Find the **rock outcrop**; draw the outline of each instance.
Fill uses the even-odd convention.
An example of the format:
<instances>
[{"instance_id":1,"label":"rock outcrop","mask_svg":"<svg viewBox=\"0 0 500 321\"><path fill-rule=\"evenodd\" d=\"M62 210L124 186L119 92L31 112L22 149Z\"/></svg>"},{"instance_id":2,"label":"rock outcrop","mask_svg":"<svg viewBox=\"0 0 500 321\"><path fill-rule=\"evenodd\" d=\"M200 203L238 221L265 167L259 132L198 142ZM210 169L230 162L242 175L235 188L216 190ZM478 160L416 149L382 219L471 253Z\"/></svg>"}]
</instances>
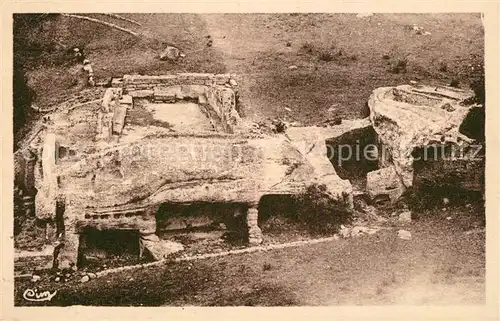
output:
<instances>
[{"instance_id":1,"label":"rock outcrop","mask_svg":"<svg viewBox=\"0 0 500 321\"><path fill-rule=\"evenodd\" d=\"M258 224L258 204L264 195L303 193L312 184L326 184L331 197L348 207L353 207L352 187L349 181L339 178L327 157L325 139L350 130L349 121L335 130L320 127L321 134L314 128L304 128L301 134L292 129L289 136L285 134L268 135L234 130L242 120L237 111L237 83L232 75L194 74L179 74L162 76L127 76L113 81L113 86L105 93L104 106L97 102L63 114L55 113L39 136L38 167L44 169L34 177L38 192L36 198L36 216L42 219L58 220L64 245L55 254L55 264L62 268L76 266L79 246L79 237L87 228L136 230L140 234L142 247L158 260L182 248L160 241L156 235L156 215L161 204L225 203L237 204L246 210L249 244L260 244L264 239ZM205 129L169 125L169 108L186 100L197 105L205 116L213 122L217 119L218 125ZM163 122L151 117L145 105L158 104L166 118ZM98 135L106 126L110 128L107 135ZM106 119L100 113L109 114Z\"/></svg>"},{"instance_id":2,"label":"rock outcrop","mask_svg":"<svg viewBox=\"0 0 500 321\"><path fill-rule=\"evenodd\" d=\"M379 161L386 166L393 166L406 188L414 184L414 162L417 157L416 151L422 151L427 154L419 153L423 157L436 156L436 148L447 146L448 150L459 151L469 151L475 140L461 133L459 129L472 108L484 108L480 106L466 103L473 96L472 92L449 87L439 87L401 85L403 86L378 88L372 94L368 103L370 110L370 120L377 134L380 145ZM441 153L440 158L445 154Z\"/></svg>"}]
</instances>

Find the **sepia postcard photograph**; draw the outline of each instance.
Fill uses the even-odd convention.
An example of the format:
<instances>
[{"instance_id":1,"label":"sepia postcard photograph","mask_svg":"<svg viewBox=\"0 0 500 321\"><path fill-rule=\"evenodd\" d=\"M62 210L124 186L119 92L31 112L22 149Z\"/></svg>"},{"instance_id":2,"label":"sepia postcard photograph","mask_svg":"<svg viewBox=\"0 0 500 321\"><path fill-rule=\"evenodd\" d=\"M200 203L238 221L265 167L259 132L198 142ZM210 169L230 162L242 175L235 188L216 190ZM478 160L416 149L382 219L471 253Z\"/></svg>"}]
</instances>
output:
<instances>
[{"instance_id":1,"label":"sepia postcard photograph","mask_svg":"<svg viewBox=\"0 0 500 321\"><path fill-rule=\"evenodd\" d=\"M142 12L96 11L84 6L73 11L10 12L11 40L9 68L12 91L2 109L12 112L4 124L11 149L3 152L4 171L12 171L9 181L3 179L3 213L13 224L2 229L13 238L2 247L11 249L13 307L201 307L484 306L488 303L487 282L486 220L488 190L497 176L486 176L486 139L495 125L486 127L486 101L499 90L484 78L490 67L485 61L488 29L484 12L284 12L213 12ZM498 31L493 31L492 45L498 50ZM498 27L498 14L489 18Z\"/></svg>"}]
</instances>

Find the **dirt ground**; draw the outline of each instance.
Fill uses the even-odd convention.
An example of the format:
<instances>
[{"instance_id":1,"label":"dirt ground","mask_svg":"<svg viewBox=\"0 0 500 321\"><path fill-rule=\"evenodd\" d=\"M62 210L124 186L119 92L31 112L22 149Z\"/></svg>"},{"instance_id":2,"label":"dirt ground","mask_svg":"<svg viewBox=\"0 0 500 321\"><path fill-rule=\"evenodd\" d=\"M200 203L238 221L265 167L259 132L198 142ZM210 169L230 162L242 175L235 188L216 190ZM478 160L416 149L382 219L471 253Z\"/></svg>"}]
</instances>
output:
<instances>
[{"instance_id":1,"label":"dirt ground","mask_svg":"<svg viewBox=\"0 0 500 321\"><path fill-rule=\"evenodd\" d=\"M333 116L349 119L367 116L366 102L373 88L403 84L415 79L427 83L449 84L453 79L458 80L461 87L467 88L471 81L472 69L483 63L484 35L479 14L379 14L361 19L351 14L126 14L126 16L141 23L141 27L125 22L113 22L138 32L140 36L136 38L125 33L90 22L64 17L56 17L46 22L34 33L20 32L18 37L25 45L19 55L27 68L28 83L37 95L35 103L42 107L58 104L82 90L81 73L66 52L75 46L81 47L92 62L97 80L102 81L128 73L157 74L180 72L238 73L242 109L245 116L256 121L268 121L275 118L299 122L307 125L318 124ZM167 44L178 46L187 56L178 62L160 61L157 56ZM407 59L406 72L394 73L389 71L391 62ZM423 27L431 36L418 35L410 29L413 24ZM208 35L213 41L212 46L206 46ZM105 16L94 14L89 16L110 20Z\"/></svg>"},{"instance_id":2,"label":"dirt ground","mask_svg":"<svg viewBox=\"0 0 500 321\"><path fill-rule=\"evenodd\" d=\"M227 72L239 75L240 95L244 115L255 121L267 121L277 118L309 125L319 124L334 115L347 119L366 117L366 102L373 89L382 86L392 86L416 80L432 84L447 84L455 78L464 89L469 85L472 67L482 64L484 36L479 15L463 14L379 14L359 20L354 14L284 14L226 15L128 14L126 16L142 23L141 27L120 23L141 33L139 39L92 23L61 17L49 21L31 38L41 42L56 43L32 59L25 59L29 84L37 94L35 104L48 107L77 95L82 88L81 74L62 52L74 46L82 46L93 64L98 82L127 73L160 74L179 72ZM87 305L130 306L198 305L205 306L246 305L250 306L407 304L420 305L463 304L483 304L485 295L484 209L476 206L471 208L460 207L424 213L409 226L403 227L412 233L411 241L397 238L397 225L373 235L281 250L171 264L110 275L82 284L78 282L56 283L44 278L35 284L28 280L18 280L15 285L15 305ZM22 291L33 286L41 290L59 290L51 302L31 303L22 299ZM166 43L177 46L186 53L186 58L177 62L160 61L157 56ZM393 73L389 71L391 62L407 57L407 72ZM431 35L418 35L409 28L413 23L425 28ZM208 34L214 40L211 47L205 46Z\"/></svg>"},{"instance_id":3,"label":"dirt ground","mask_svg":"<svg viewBox=\"0 0 500 321\"><path fill-rule=\"evenodd\" d=\"M82 283L78 279L65 283L56 283L43 276L36 285L28 279L16 282L15 305L36 305L159 306L267 306L384 305L396 304L413 305L464 305L485 304L485 267L484 236L482 209L480 205L466 208L451 208L423 213L409 225L389 227L374 234L316 244L285 249L175 263L113 274ZM35 303L22 300L22 292L26 289L35 287L42 291L58 291L52 301ZM401 227L413 233L411 241L397 238L397 232Z\"/></svg>"}]
</instances>

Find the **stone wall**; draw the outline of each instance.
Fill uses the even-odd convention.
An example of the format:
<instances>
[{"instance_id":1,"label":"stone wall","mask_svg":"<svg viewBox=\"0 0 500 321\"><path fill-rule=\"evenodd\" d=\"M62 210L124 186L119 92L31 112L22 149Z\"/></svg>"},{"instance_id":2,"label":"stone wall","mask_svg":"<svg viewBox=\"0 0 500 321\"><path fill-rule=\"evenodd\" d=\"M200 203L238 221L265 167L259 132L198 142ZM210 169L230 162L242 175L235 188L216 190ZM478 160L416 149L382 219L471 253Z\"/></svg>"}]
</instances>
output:
<instances>
[{"instance_id":1,"label":"stone wall","mask_svg":"<svg viewBox=\"0 0 500 321\"><path fill-rule=\"evenodd\" d=\"M150 76L148 75L124 75L123 78L113 79L112 83L112 87L122 87L126 93L127 92L138 90L152 90L156 87L163 87L179 85L203 85L207 86L224 85L232 83L234 84L234 75L228 74L191 73L179 73L181 74L169 75Z\"/></svg>"},{"instance_id":2,"label":"stone wall","mask_svg":"<svg viewBox=\"0 0 500 321\"><path fill-rule=\"evenodd\" d=\"M187 73L179 73L181 74L153 76L143 75L125 75L121 78L112 80L112 87L119 88L123 88L124 94L129 95L133 98L137 98L150 99L156 102L174 103L180 100L195 100L206 113L209 118L216 123L221 123L223 130L229 133L233 133L235 127L240 122L240 117L236 109L236 91L237 83L233 75L229 74ZM218 122L211 118L218 118Z\"/></svg>"}]
</instances>

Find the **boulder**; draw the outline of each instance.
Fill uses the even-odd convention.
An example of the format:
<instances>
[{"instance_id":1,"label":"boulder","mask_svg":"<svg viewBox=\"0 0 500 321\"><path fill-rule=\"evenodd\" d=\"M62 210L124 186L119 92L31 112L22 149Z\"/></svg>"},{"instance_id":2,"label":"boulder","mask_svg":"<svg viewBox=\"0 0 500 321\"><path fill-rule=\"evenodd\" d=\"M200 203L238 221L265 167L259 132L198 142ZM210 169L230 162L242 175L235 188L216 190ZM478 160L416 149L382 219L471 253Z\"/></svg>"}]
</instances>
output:
<instances>
[{"instance_id":1,"label":"boulder","mask_svg":"<svg viewBox=\"0 0 500 321\"><path fill-rule=\"evenodd\" d=\"M161 260L167 257L168 255L184 250L184 246L179 243L171 241L163 240L156 241L142 240L142 243L144 247L152 256L154 260Z\"/></svg>"},{"instance_id":2,"label":"boulder","mask_svg":"<svg viewBox=\"0 0 500 321\"><path fill-rule=\"evenodd\" d=\"M181 53L179 49L175 47L171 46L167 46L160 54L159 58L161 59L159 60L177 60L180 56L181 58Z\"/></svg>"},{"instance_id":3,"label":"boulder","mask_svg":"<svg viewBox=\"0 0 500 321\"><path fill-rule=\"evenodd\" d=\"M400 178L397 174L393 166L391 166L367 173L367 178L366 191L372 201L385 196L392 202L396 201L405 191L405 187Z\"/></svg>"},{"instance_id":4,"label":"boulder","mask_svg":"<svg viewBox=\"0 0 500 321\"><path fill-rule=\"evenodd\" d=\"M402 213L400 213L398 218L399 222L404 223L411 223L412 219L412 212L410 211L406 211Z\"/></svg>"},{"instance_id":5,"label":"boulder","mask_svg":"<svg viewBox=\"0 0 500 321\"><path fill-rule=\"evenodd\" d=\"M398 237L401 239L406 240L410 240L412 236L410 232L406 230L399 230L398 233Z\"/></svg>"}]
</instances>

